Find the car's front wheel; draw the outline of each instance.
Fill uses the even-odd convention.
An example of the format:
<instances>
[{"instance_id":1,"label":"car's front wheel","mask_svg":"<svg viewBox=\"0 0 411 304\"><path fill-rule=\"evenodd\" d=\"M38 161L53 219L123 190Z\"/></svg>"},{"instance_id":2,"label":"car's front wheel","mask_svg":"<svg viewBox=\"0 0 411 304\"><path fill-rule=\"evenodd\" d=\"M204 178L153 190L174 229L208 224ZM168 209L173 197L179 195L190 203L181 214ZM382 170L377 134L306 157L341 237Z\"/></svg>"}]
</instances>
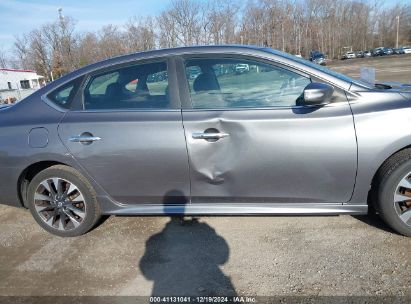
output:
<instances>
[{"instance_id":1,"label":"car's front wheel","mask_svg":"<svg viewBox=\"0 0 411 304\"><path fill-rule=\"evenodd\" d=\"M62 165L57 165L48 168L42 171L35 176L30 183L28 191L28 206L34 218L45 230L58 236L69 237L82 235L92 229L100 217L100 210L94 190L88 181L76 170L70 167Z\"/></svg>"},{"instance_id":2,"label":"car's front wheel","mask_svg":"<svg viewBox=\"0 0 411 304\"><path fill-rule=\"evenodd\" d=\"M377 185L376 198L377 208L383 220L392 228L403 235L411 237L411 149L407 149L399 152L386 161L377 174Z\"/></svg>"}]
</instances>

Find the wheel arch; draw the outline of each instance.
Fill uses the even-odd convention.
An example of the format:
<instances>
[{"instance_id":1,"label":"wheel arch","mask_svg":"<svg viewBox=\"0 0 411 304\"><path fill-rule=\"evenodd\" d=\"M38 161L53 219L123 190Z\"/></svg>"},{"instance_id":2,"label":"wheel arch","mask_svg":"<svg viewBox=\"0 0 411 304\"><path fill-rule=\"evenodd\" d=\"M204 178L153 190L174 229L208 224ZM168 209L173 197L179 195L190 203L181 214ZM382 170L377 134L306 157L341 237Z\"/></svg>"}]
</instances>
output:
<instances>
[{"instance_id":1,"label":"wheel arch","mask_svg":"<svg viewBox=\"0 0 411 304\"><path fill-rule=\"evenodd\" d=\"M70 167L70 165L62 162L49 160L45 160L43 161L39 161L31 164L24 169L21 173L18 179L17 188L18 196L20 203L23 207L28 208L26 203L27 199L27 190L30 183L33 178L40 172L52 166L57 165L64 165Z\"/></svg>"},{"instance_id":2,"label":"wheel arch","mask_svg":"<svg viewBox=\"0 0 411 304\"><path fill-rule=\"evenodd\" d=\"M379 180L379 174L384 167L387 162L391 160L394 157L406 150L410 150L410 154L411 152L411 144L410 144L392 153L381 162L377 169L374 173L371 182L371 186L368 197L367 202L369 206L375 208L375 199L376 191L378 187L380 181Z\"/></svg>"}]
</instances>

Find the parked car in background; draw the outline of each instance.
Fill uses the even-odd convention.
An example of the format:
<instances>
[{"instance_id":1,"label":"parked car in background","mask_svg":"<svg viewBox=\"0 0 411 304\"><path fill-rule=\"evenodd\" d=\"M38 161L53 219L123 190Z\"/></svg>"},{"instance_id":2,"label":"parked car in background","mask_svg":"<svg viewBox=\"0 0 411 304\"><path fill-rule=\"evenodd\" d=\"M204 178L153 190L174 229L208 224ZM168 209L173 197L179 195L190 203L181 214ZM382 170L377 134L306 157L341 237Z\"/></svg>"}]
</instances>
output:
<instances>
[{"instance_id":1,"label":"parked car in background","mask_svg":"<svg viewBox=\"0 0 411 304\"><path fill-rule=\"evenodd\" d=\"M372 54L370 50L367 50L363 52L364 57L366 57L367 58L372 56Z\"/></svg>"},{"instance_id":2,"label":"parked car in background","mask_svg":"<svg viewBox=\"0 0 411 304\"><path fill-rule=\"evenodd\" d=\"M347 52L343 55L342 59L352 59L356 58L355 53L353 52Z\"/></svg>"},{"instance_id":3,"label":"parked car in background","mask_svg":"<svg viewBox=\"0 0 411 304\"><path fill-rule=\"evenodd\" d=\"M167 79L168 77L166 70L165 72L154 73L154 74L149 75L146 81L148 83L163 81ZM133 81L134 84L137 85L137 81Z\"/></svg>"},{"instance_id":4,"label":"parked car in background","mask_svg":"<svg viewBox=\"0 0 411 304\"><path fill-rule=\"evenodd\" d=\"M247 72L251 71L250 70L250 68L248 64L240 63L242 64L237 64L235 67L235 71L237 74L241 74Z\"/></svg>"},{"instance_id":5,"label":"parked car in background","mask_svg":"<svg viewBox=\"0 0 411 304\"><path fill-rule=\"evenodd\" d=\"M231 46L205 46L157 50L120 56L87 66L66 75L42 88L15 105L0 108L0 202L29 209L37 223L49 232L61 236L77 236L85 233L95 226L101 215L139 215L308 214L366 214L370 203L389 226L401 233L411 237L411 92L367 84L283 52L261 47ZM237 67L250 70L238 78ZM191 75L196 71L202 71L194 80ZM20 226L23 219L13 219Z\"/></svg>"},{"instance_id":6,"label":"parked car in background","mask_svg":"<svg viewBox=\"0 0 411 304\"><path fill-rule=\"evenodd\" d=\"M326 65L326 56L322 53L318 51L313 51L309 53L311 54L310 55L309 59L310 61L320 65Z\"/></svg>"},{"instance_id":7,"label":"parked car in background","mask_svg":"<svg viewBox=\"0 0 411 304\"><path fill-rule=\"evenodd\" d=\"M372 56L374 57L379 56L383 56L384 54L383 47L378 47L380 48L375 48L371 50Z\"/></svg>"},{"instance_id":8,"label":"parked car in background","mask_svg":"<svg viewBox=\"0 0 411 304\"><path fill-rule=\"evenodd\" d=\"M411 53L411 46L404 46L403 48L404 54L408 54Z\"/></svg>"},{"instance_id":9,"label":"parked car in background","mask_svg":"<svg viewBox=\"0 0 411 304\"><path fill-rule=\"evenodd\" d=\"M391 48L383 48L383 55L392 55L393 53L393 49Z\"/></svg>"},{"instance_id":10,"label":"parked car in background","mask_svg":"<svg viewBox=\"0 0 411 304\"><path fill-rule=\"evenodd\" d=\"M355 52L355 57L358 58L364 58L364 52L360 51L356 51L358 52Z\"/></svg>"},{"instance_id":11,"label":"parked car in background","mask_svg":"<svg viewBox=\"0 0 411 304\"><path fill-rule=\"evenodd\" d=\"M405 53L403 48L393 48L393 54L404 54Z\"/></svg>"}]
</instances>

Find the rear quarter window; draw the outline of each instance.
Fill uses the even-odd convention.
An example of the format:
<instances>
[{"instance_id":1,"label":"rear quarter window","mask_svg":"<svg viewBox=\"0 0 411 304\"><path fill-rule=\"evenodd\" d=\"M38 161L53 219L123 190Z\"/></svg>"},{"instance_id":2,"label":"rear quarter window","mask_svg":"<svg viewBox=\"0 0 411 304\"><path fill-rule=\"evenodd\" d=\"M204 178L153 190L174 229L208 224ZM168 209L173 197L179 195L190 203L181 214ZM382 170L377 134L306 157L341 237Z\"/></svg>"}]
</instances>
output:
<instances>
[{"instance_id":1,"label":"rear quarter window","mask_svg":"<svg viewBox=\"0 0 411 304\"><path fill-rule=\"evenodd\" d=\"M65 109L69 109L78 90L82 82L83 78L84 77L81 77L74 80L70 81L54 90L50 93L47 96L48 99L58 106L63 108Z\"/></svg>"}]
</instances>

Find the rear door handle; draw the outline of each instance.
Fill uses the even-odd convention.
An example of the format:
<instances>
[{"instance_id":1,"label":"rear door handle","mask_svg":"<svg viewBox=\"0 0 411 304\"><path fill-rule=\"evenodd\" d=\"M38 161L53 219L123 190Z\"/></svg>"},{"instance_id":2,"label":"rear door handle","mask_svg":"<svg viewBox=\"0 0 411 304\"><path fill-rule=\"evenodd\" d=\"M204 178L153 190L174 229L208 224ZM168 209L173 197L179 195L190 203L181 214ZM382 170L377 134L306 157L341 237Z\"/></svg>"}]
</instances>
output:
<instances>
[{"instance_id":1,"label":"rear door handle","mask_svg":"<svg viewBox=\"0 0 411 304\"><path fill-rule=\"evenodd\" d=\"M101 140L101 138L100 137L94 136L90 134L83 134L79 135L73 136L69 138L69 141L78 143L87 144L91 144L92 142Z\"/></svg>"},{"instance_id":2,"label":"rear door handle","mask_svg":"<svg viewBox=\"0 0 411 304\"><path fill-rule=\"evenodd\" d=\"M230 136L228 135L230 134L222 132L219 132L215 133L192 133L192 138L194 139L217 140L226 137Z\"/></svg>"}]
</instances>

